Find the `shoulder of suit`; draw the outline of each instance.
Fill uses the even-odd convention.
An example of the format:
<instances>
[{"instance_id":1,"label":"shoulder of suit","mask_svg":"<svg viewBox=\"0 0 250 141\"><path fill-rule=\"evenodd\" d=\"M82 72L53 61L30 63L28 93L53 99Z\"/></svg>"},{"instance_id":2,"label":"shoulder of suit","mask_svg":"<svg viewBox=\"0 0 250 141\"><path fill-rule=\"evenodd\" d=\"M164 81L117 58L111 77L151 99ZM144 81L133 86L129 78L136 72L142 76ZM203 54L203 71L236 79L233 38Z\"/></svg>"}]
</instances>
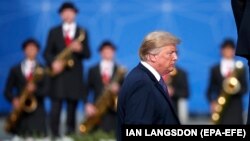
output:
<instances>
[{"instance_id":1,"label":"shoulder of suit","mask_svg":"<svg viewBox=\"0 0 250 141\"><path fill-rule=\"evenodd\" d=\"M89 70L94 70L98 68L99 68L100 63L97 63L95 64L91 66L90 66Z\"/></svg>"},{"instance_id":2,"label":"shoulder of suit","mask_svg":"<svg viewBox=\"0 0 250 141\"><path fill-rule=\"evenodd\" d=\"M57 26L53 26L50 30L50 32L57 32L61 30L62 29L62 25L55 25Z\"/></svg>"},{"instance_id":3,"label":"shoulder of suit","mask_svg":"<svg viewBox=\"0 0 250 141\"><path fill-rule=\"evenodd\" d=\"M38 61L37 66L44 68L45 68L45 65L39 62Z\"/></svg>"},{"instance_id":4,"label":"shoulder of suit","mask_svg":"<svg viewBox=\"0 0 250 141\"><path fill-rule=\"evenodd\" d=\"M211 68L213 69L216 69L220 67L221 63L217 63L213 65L212 66Z\"/></svg>"},{"instance_id":5,"label":"shoulder of suit","mask_svg":"<svg viewBox=\"0 0 250 141\"><path fill-rule=\"evenodd\" d=\"M79 30L84 31L82 32L88 33L87 29L84 27L77 25L76 29Z\"/></svg>"},{"instance_id":6,"label":"shoulder of suit","mask_svg":"<svg viewBox=\"0 0 250 141\"><path fill-rule=\"evenodd\" d=\"M21 67L21 63L16 63L18 64L13 65L10 69L11 72L15 72L19 70Z\"/></svg>"}]
</instances>

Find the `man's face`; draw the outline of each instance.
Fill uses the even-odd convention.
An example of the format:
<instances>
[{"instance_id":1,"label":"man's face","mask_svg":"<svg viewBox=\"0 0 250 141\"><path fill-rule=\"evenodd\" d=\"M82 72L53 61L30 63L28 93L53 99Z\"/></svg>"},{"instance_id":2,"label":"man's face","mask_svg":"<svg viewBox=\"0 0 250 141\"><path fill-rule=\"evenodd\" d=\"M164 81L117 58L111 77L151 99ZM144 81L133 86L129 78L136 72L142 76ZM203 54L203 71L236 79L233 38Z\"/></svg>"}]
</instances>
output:
<instances>
[{"instance_id":1,"label":"man's face","mask_svg":"<svg viewBox=\"0 0 250 141\"><path fill-rule=\"evenodd\" d=\"M67 8L69 9L64 9L61 13L61 17L63 21L67 23L71 23L74 22L76 15L75 11L73 9Z\"/></svg>"},{"instance_id":2,"label":"man's face","mask_svg":"<svg viewBox=\"0 0 250 141\"><path fill-rule=\"evenodd\" d=\"M31 59L32 60L36 58L38 51L38 49L35 44L31 43L29 45L28 43L24 51L26 58Z\"/></svg>"},{"instance_id":3,"label":"man's face","mask_svg":"<svg viewBox=\"0 0 250 141\"><path fill-rule=\"evenodd\" d=\"M154 57L156 57L156 63L155 61L157 69L157 71L161 74L159 75L164 75L169 73L174 70L175 66L175 64L178 58L177 55L177 50L175 45L168 45L164 47L163 47L162 51Z\"/></svg>"},{"instance_id":4,"label":"man's face","mask_svg":"<svg viewBox=\"0 0 250 141\"><path fill-rule=\"evenodd\" d=\"M227 59L232 59L234 56L235 52L233 48L229 47L226 47L222 49L222 56Z\"/></svg>"},{"instance_id":5,"label":"man's face","mask_svg":"<svg viewBox=\"0 0 250 141\"><path fill-rule=\"evenodd\" d=\"M102 59L107 60L113 60L114 56L114 52L115 53L113 49L110 47L104 47L101 52Z\"/></svg>"}]
</instances>

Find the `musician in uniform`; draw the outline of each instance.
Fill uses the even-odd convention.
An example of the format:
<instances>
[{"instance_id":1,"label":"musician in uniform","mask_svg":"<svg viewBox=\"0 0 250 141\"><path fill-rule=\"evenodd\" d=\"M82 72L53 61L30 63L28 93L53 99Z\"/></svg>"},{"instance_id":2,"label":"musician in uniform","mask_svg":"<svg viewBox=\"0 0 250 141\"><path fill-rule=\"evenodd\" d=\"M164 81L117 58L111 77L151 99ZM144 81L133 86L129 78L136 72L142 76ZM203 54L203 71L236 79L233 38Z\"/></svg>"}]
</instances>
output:
<instances>
[{"instance_id":1,"label":"musician in uniform","mask_svg":"<svg viewBox=\"0 0 250 141\"><path fill-rule=\"evenodd\" d=\"M83 73L84 70L82 60L90 58L91 53L89 48L88 39L88 35L86 30L78 25L75 20L78 10L74 4L70 2L64 2L59 9L59 13L62 20L62 24L55 27L50 30L48 35L47 42L44 54L45 59L48 65L52 68L53 74L57 74L51 78L51 83L50 94L51 102L50 121L50 125L52 136L56 138L61 136L59 130L61 110L64 102L66 102L67 107L66 112L67 112L66 127L66 135L69 135L75 133L76 117L76 112L78 101L82 99L86 89L84 82L84 78ZM59 54L65 51L66 48L70 48L72 51L71 62L73 59L73 64L68 67L64 67L64 60L56 59ZM83 42L76 40L83 34L84 38Z\"/></svg>"},{"instance_id":2,"label":"musician in uniform","mask_svg":"<svg viewBox=\"0 0 250 141\"><path fill-rule=\"evenodd\" d=\"M236 60L234 55L235 49L235 44L233 40L231 39L225 39L221 46L221 53L222 57L220 61L220 63L214 65L211 69L209 79L210 77L209 84L207 90L207 98L210 103L211 114L215 111L216 103L217 100L222 91L223 87L222 88L223 82L223 81L231 75L235 69L235 64ZM224 112L222 112L219 123L217 124L243 124L243 101L242 97L247 91L248 84L247 84L245 67L243 65L243 71L237 77L241 86L239 92L235 94L230 96L229 101L226 101L227 103L223 109Z\"/></svg>"},{"instance_id":3,"label":"musician in uniform","mask_svg":"<svg viewBox=\"0 0 250 141\"><path fill-rule=\"evenodd\" d=\"M86 101L85 112L87 118L92 118L90 117L95 116L98 111L97 107L95 106L95 102L103 95L104 91L104 87L111 85L110 90L115 94L119 93L118 92L124 76L123 75L121 81L117 82L111 84L112 79L113 79L117 72L119 66L115 60L114 58L116 49L115 45L112 42L108 41L104 41L100 46L99 51L101 58L101 60L96 64L91 67L88 72L88 88L89 94L86 98L85 103ZM107 112L106 113L102 118L101 116L101 122L97 124L95 129L100 129L106 132L115 132L116 126L116 107L109 107ZM93 96L93 100L92 101L87 99L92 92Z\"/></svg>"},{"instance_id":4,"label":"musician in uniform","mask_svg":"<svg viewBox=\"0 0 250 141\"><path fill-rule=\"evenodd\" d=\"M37 106L34 111L28 112L21 110L20 109L21 113L17 120L16 125L14 125L12 129L7 131L18 136L25 137L23 138L30 137L44 137L47 135L46 116L46 112L44 106L44 98L47 93L47 85L44 84L48 82L45 76L36 82L31 82L34 76L34 72L37 67L43 67L36 58L39 51L39 43L35 39L29 38L23 42L22 48L24 53L25 57L21 62L11 68L8 76L7 81L4 92L6 99L13 105L13 110L23 106L21 102L21 98L23 94L24 89L26 89L28 94L33 94L37 102Z\"/></svg>"}]
</instances>

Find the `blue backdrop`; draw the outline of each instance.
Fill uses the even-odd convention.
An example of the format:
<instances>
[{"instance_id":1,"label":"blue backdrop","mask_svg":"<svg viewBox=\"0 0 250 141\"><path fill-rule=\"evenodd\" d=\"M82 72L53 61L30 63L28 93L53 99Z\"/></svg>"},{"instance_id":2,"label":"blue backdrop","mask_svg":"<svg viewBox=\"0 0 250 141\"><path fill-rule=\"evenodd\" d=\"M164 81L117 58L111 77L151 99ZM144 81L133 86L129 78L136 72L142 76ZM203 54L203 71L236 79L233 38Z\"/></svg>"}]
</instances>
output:
<instances>
[{"instance_id":1,"label":"blue backdrop","mask_svg":"<svg viewBox=\"0 0 250 141\"><path fill-rule=\"evenodd\" d=\"M77 22L89 31L92 55L91 59L83 63L86 65L85 74L90 65L96 63L99 58L97 50L100 43L105 39L110 39L117 45L118 49L116 58L118 63L122 64L130 70L139 62L138 49L144 36L148 33L154 30L163 30L168 31L181 38L182 42L178 48L180 53L178 65L187 70L189 79L191 95L189 101L189 109L191 113L198 114L205 114L209 112L209 105L205 98L205 92L207 87L210 67L219 60L220 55L219 46L224 38L229 37L236 39L236 29L230 4L230 0L190 0L186 1L182 0L93 0L74 0L80 12L77 17ZM0 91L0 112L8 112L10 109L10 104L3 98L3 91L8 73L10 67L18 62L22 59L21 43L28 37L34 37L38 39L42 46L43 52L49 28L61 23L60 18L57 12L59 7L63 1L47 0L1 0L0 3ZM248 103L247 99L248 95L244 97L245 107ZM43 57L39 56L39 60L43 61ZM244 59L238 58L244 61Z\"/></svg>"}]
</instances>

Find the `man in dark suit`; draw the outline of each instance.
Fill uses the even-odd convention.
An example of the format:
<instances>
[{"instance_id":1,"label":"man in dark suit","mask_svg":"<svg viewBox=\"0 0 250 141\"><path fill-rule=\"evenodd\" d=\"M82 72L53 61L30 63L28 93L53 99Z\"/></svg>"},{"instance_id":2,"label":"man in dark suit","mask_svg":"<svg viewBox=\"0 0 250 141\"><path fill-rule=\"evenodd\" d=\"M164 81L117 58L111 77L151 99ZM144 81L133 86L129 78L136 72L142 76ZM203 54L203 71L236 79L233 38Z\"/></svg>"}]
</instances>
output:
<instances>
[{"instance_id":1,"label":"man in dark suit","mask_svg":"<svg viewBox=\"0 0 250 141\"><path fill-rule=\"evenodd\" d=\"M244 67L243 66L242 71L236 74L232 73L236 71L236 61L234 57L234 50L235 46L233 40L231 39L227 39L222 43L221 47L221 51L222 57L220 63L216 64L211 68L210 77L209 83L207 91L207 97L210 104L212 116L212 120L216 121L215 124L243 124L243 101L242 96L247 92L247 88L248 84L246 80L246 71ZM216 120L213 119L213 113L216 113L216 107L218 98L223 94L225 89L223 88L224 80L230 77L232 76L230 75L235 75L239 81L240 85L241 85L240 90L235 94L230 96L226 102L227 104L224 106L223 111L220 115L220 119Z\"/></svg>"},{"instance_id":2,"label":"man in dark suit","mask_svg":"<svg viewBox=\"0 0 250 141\"><path fill-rule=\"evenodd\" d=\"M15 111L21 111L20 117L18 118L17 122L10 131L14 134L24 137L45 137L47 134L46 118L46 114L44 106L44 98L47 92L47 80L45 76L35 82L30 81L33 79L35 71L37 67L42 67L42 65L37 61L36 57L39 50L39 46L38 42L34 39L29 39L25 40L22 47L25 55L25 58L19 63L11 68L7 81L6 86L4 92L5 96L9 102L11 102L13 106L13 114L18 115ZM33 109L34 111L19 110L23 99L23 95L28 95L33 94L37 102L37 107ZM26 91L25 94L22 92Z\"/></svg>"},{"instance_id":3,"label":"man in dark suit","mask_svg":"<svg viewBox=\"0 0 250 141\"><path fill-rule=\"evenodd\" d=\"M50 94L51 100L51 114L50 123L52 134L53 136L57 137L59 136L59 132L60 114L64 100L67 102L67 108L66 133L67 135L71 134L75 132L76 116L76 111L78 100L82 99L84 94L86 90L83 77L83 69L82 60L90 58L90 51L88 43L88 38L87 31L76 24L75 19L78 10L73 3L67 2L62 4L59 10L63 23L59 26L55 27L50 30L44 54L47 63L52 69L53 74L55 74L51 81L51 90ZM68 47L72 52L71 58L73 61L73 66L67 67L63 67L65 62L55 58ZM83 33L84 40L82 41L76 39Z\"/></svg>"},{"instance_id":4,"label":"man in dark suit","mask_svg":"<svg viewBox=\"0 0 250 141\"><path fill-rule=\"evenodd\" d=\"M181 41L171 34L167 32L160 31L156 31L148 34L145 38L140 48L139 53L141 61L126 77L121 88L118 98L118 141L122 140L122 135L126 133L122 133L122 126L125 124L145 124L149 125L156 124L174 124L179 125L180 123L177 115L175 111L168 93L167 88L164 81L162 77L167 74L174 70L176 60L177 62L176 46Z\"/></svg>"},{"instance_id":5,"label":"man in dark suit","mask_svg":"<svg viewBox=\"0 0 250 141\"><path fill-rule=\"evenodd\" d=\"M171 98L174 106L182 123L186 123L188 119L188 113L187 100L189 97L189 86L187 73L185 70L178 66L176 66L174 70L168 75L163 76L164 80L166 83L168 87L168 91Z\"/></svg>"},{"instance_id":6,"label":"man in dark suit","mask_svg":"<svg viewBox=\"0 0 250 141\"><path fill-rule=\"evenodd\" d=\"M125 74L121 77L121 79L115 82L113 81L115 76L117 75L119 67L122 67L116 63L118 62L115 62L115 56L116 48L114 44L112 42L108 41L104 41L100 46L99 51L101 58L100 62L93 66L89 69L88 78L88 87L89 93L93 92L93 102L86 100L85 112L86 110L86 117L89 118L95 116L98 111L100 107L96 107L95 104L105 92L105 87L109 86L113 94L117 95ZM116 105L111 106L113 107L108 107L108 109L106 113L101 117L101 121L100 123L96 125L95 129L100 129L106 132L115 132L116 126L117 116ZM105 105L100 105L103 106L107 106ZM105 104L104 100L103 103Z\"/></svg>"},{"instance_id":7,"label":"man in dark suit","mask_svg":"<svg viewBox=\"0 0 250 141\"><path fill-rule=\"evenodd\" d=\"M246 58L248 62L248 69L250 65L250 26L249 28L250 22L250 0L231 0L231 3L235 21L236 23L238 37L237 42L236 51L236 55ZM247 123L245 124L250 124L250 105L249 103L248 111ZM250 95L249 97L249 101L250 103ZM250 69L249 70L250 72Z\"/></svg>"}]
</instances>

